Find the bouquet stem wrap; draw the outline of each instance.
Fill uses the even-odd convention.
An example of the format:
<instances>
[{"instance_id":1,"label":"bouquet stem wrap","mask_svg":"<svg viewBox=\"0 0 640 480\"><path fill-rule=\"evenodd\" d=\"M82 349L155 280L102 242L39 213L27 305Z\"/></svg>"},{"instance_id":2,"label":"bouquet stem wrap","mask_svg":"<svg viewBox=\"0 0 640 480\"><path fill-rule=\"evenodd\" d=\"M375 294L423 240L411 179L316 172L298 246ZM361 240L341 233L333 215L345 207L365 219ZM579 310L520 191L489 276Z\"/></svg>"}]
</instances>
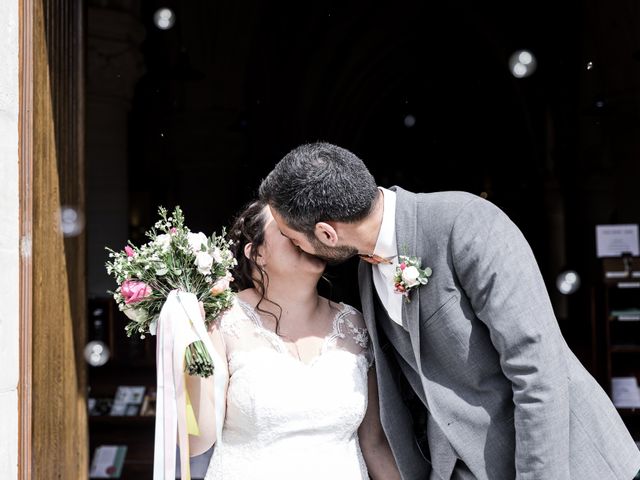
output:
<instances>
[{"instance_id":1,"label":"bouquet stem wrap","mask_svg":"<svg viewBox=\"0 0 640 480\"><path fill-rule=\"evenodd\" d=\"M184 367L186 349L193 341L202 340L213 362L215 398L223 399L226 369L226 364L213 347L201 314L197 298L194 294L175 290L170 292L160 314L157 333L157 388L154 457L154 480L174 480L176 467L176 438L179 448L182 479L190 480L189 453L188 434L199 435L198 427L195 421L186 389ZM224 421L224 405L216 403L216 444L220 443L222 426Z\"/></svg>"}]
</instances>

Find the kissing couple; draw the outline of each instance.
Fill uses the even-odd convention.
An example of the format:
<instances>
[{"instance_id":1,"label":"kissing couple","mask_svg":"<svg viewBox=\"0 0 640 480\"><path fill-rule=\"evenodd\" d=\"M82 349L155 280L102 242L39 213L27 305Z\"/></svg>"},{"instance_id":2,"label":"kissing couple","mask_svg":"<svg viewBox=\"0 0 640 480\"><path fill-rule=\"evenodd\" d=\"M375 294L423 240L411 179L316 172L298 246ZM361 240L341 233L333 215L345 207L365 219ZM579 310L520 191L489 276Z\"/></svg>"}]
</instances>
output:
<instances>
[{"instance_id":1,"label":"kissing couple","mask_svg":"<svg viewBox=\"0 0 640 480\"><path fill-rule=\"evenodd\" d=\"M361 159L348 150L325 142L299 146L285 156L261 183L258 198L238 215L230 233L237 262L234 272L235 305L214 321L209 333L214 346L227 363L229 372L216 372L211 378L189 377L187 385L201 432L190 438L191 454L198 455L216 444L205 479L442 480L453 479L504 480L633 480L640 469L640 452L607 395L569 349L562 336L534 255L521 232L499 208L483 198L464 192L413 193L398 187L379 187ZM318 296L316 288L327 263L341 262L360 255L358 278L362 310ZM215 411L224 410L222 432L216 439ZM225 398L214 398L213 382L224 382Z\"/></svg>"}]
</instances>

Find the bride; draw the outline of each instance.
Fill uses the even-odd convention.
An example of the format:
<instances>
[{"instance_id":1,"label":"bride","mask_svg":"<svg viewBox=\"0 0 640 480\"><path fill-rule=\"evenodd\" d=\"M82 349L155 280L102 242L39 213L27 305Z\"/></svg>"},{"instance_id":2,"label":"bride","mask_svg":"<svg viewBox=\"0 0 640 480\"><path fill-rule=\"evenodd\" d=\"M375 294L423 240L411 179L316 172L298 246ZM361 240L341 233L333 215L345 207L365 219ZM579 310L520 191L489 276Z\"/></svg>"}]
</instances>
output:
<instances>
[{"instance_id":1,"label":"bride","mask_svg":"<svg viewBox=\"0 0 640 480\"><path fill-rule=\"evenodd\" d=\"M369 478L391 480L401 478L380 423L376 379L368 337L361 314L348 305L334 303L318 295L316 287L325 267L324 262L301 251L281 234L267 206L255 201L241 213L230 232L238 264L233 274L238 292L234 306L213 323L210 334L214 346L227 361L229 374L225 398L214 398L212 378L188 377L187 385L200 429L200 436L190 436L190 455L200 455L216 443L205 480L302 479L360 480ZM221 438L216 438L215 409L218 402L226 402L226 411Z\"/></svg>"}]
</instances>

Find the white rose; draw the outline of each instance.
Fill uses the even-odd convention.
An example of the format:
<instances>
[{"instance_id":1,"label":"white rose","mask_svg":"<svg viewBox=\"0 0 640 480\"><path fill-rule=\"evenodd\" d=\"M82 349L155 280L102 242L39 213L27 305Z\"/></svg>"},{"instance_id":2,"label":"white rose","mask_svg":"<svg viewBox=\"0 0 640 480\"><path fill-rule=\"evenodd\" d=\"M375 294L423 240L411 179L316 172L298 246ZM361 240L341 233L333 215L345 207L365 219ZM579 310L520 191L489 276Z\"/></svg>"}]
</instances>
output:
<instances>
[{"instance_id":1,"label":"white rose","mask_svg":"<svg viewBox=\"0 0 640 480\"><path fill-rule=\"evenodd\" d=\"M205 234L201 232L195 233L190 232L187 235L188 242L193 252L199 252L202 250L202 246L207 247L208 240Z\"/></svg>"},{"instance_id":2,"label":"white rose","mask_svg":"<svg viewBox=\"0 0 640 480\"><path fill-rule=\"evenodd\" d=\"M201 251L196 253L195 264L198 270L201 274L206 275L210 273L212 265L214 260L212 256L206 252Z\"/></svg>"},{"instance_id":3,"label":"white rose","mask_svg":"<svg viewBox=\"0 0 640 480\"><path fill-rule=\"evenodd\" d=\"M418 279L420 274L417 268L413 266L407 266L402 272L402 279L408 288L418 285L419 283Z\"/></svg>"},{"instance_id":4,"label":"white rose","mask_svg":"<svg viewBox=\"0 0 640 480\"><path fill-rule=\"evenodd\" d=\"M157 245L161 246L163 252L167 252L169 250L171 242L171 236L168 234L161 234L156 237L155 242Z\"/></svg>"},{"instance_id":5,"label":"white rose","mask_svg":"<svg viewBox=\"0 0 640 480\"><path fill-rule=\"evenodd\" d=\"M212 253L212 255L216 263L221 263L223 260L222 254L221 250L217 247L215 247Z\"/></svg>"},{"instance_id":6,"label":"white rose","mask_svg":"<svg viewBox=\"0 0 640 480\"><path fill-rule=\"evenodd\" d=\"M130 319L138 323L143 321L147 319L147 314L143 309L135 308L131 308L129 307L122 310L125 315Z\"/></svg>"},{"instance_id":7,"label":"white rose","mask_svg":"<svg viewBox=\"0 0 640 480\"><path fill-rule=\"evenodd\" d=\"M155 336L157 332L157 325L158 317L156 316L149 324L149 333L153 336Z\"/></svg>"}]
</instances>

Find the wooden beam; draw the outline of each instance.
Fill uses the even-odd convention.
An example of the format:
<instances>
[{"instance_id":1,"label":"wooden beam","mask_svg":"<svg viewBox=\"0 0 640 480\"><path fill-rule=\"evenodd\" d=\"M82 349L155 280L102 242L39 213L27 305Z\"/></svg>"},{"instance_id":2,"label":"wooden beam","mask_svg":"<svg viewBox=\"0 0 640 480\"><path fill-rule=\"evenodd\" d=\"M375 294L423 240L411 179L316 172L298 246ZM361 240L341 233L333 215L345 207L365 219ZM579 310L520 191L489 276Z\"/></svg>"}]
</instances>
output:
<instances>
[{"instance_id":1,"label":"wooden beam","mask_svg":"<svg viewBox=\"0 0 640 480\"><path fill-rule=\"evenodd\" d=\"M20 87L20 147L21 271L19 420L19 480L47 478L80 479L88 477L88 437L86 411L86 366L81 353L86 339L86 312L84 235L64 239L60 226L60 209L63 204L71 205L84 215L84 192L82 30L82 0L21 0Z\"/></svg>"}]
</instances>

